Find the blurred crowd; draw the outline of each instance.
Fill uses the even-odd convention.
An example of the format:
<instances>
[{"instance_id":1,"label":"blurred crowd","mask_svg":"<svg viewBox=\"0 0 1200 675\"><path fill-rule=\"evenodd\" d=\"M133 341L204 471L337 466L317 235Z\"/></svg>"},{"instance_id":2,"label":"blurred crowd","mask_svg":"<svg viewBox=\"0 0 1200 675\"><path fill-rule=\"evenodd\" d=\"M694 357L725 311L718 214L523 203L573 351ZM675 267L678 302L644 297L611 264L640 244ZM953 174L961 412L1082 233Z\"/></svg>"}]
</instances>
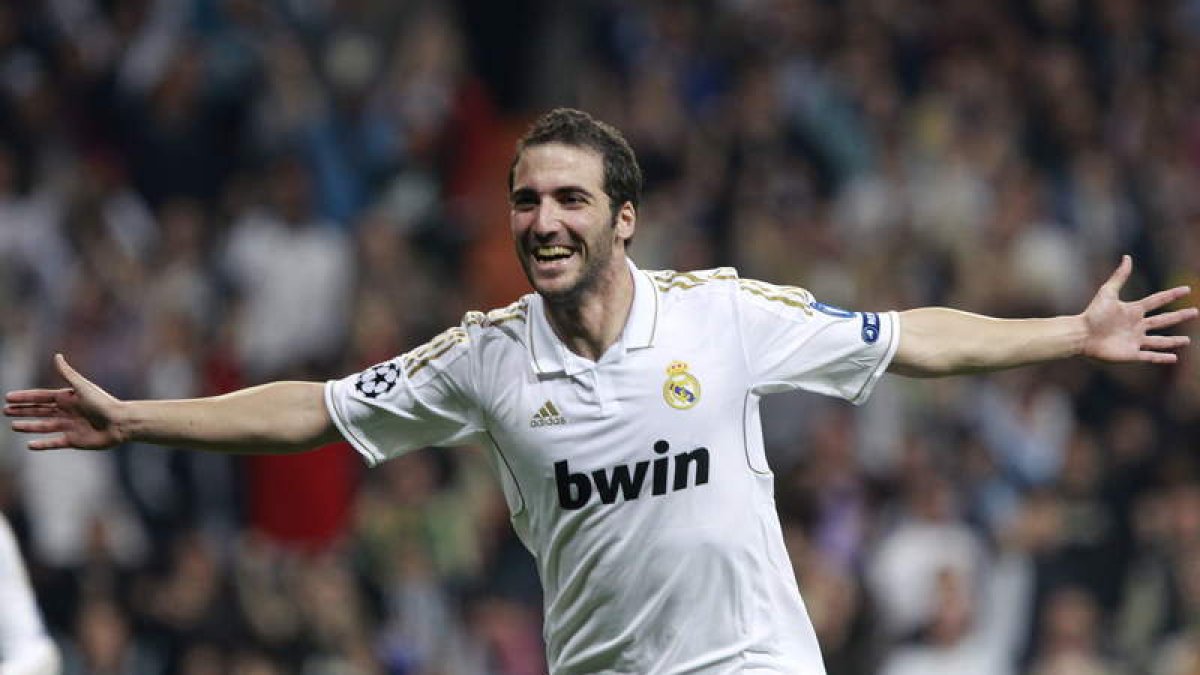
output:
<instances>
[{"instance_id":1,"label":"blurred crowd","mask_svg":"<svg viewBox=\"0 0 1200 675\"><path fill-rule=\"evenodd\" d=\"M0 15L0 390L56 385L49 358L56 350L118 397L173 398L217 393L266 380L336 378L415 347L472 309L506 304L525 289L508 242L503 182L515 139L535 114L557 104L580 107L626 131L648 177L633 256L642 268L737 266L743 276L806 287L823 301L864 311L944 304L1005 317L1078 312L1127 251L1136 261L1128 296L1179 283L1200 283L1200 3L1195 0L524 0L512 3L417 0L8 0ZM862 409L799 394L768 398L763 413L787 544L831 674L1197 675L1200 669L1200 357L1194 344L1174 367L1103 367L1077 360L984 377L929 382L887 377ZM227 457L147 447L32 454L9 432L0 430L0 507L17 530L43 612L71 674L527 675L544 672L537 576L511 530L486 457L476 449L424 450L367 471L344 443L292 458Z\"/></svg>"}]
</instances>

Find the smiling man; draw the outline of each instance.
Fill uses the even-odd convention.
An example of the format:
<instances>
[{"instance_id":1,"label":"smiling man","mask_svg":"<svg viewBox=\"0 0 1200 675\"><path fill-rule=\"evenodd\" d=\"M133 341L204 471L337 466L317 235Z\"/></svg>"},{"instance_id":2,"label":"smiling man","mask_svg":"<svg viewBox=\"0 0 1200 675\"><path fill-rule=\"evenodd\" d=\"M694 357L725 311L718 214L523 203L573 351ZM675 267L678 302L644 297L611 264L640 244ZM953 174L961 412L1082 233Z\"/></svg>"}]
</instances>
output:
<instances>
[{"instance_id":1,"label":"smiling man","mask_svg":"<svg viewBox=\"0 0 1200 675\"><path fill-rule=\"evenodd\" d=\"M629 311L633 290L624 251L634 233L642 176L631 149L617 131L566 111L555 111L521 141L509 175L512 232L517 255L530 282L550 310L558 334L577 353L595 360L607 346L613 343Z\"/></svg>"},{"instance_id":2,"label":"smiling man","mask_svg":"<svg viewBox=\"0 0 1200 675\"><path fill-rule=\"evenodd\" d=\"M1149 315L1189 292L1182 286L1127 303L1117 297L1132 268L1127 256L1082 314L1043 319L1000 320L938 307L894 312L852 312L823 305L802 289L741 278L730 268L690 272L640 271L625 254L636 229L641 175L631 149L616 130L577 110L554 110L540 119L520 143L510 172L511 226L517 255L535 291L502 310L468 313L461 324L402 356L329 383L277 382L214 398L173 401L119 401L55 358L69 389L13 391L4 409L17 431L50 434L30 443L31 449L106 448L132 439L215 451L295 452L344 436L371 466L419 447L477 444L491 452L516 531L534 556L545 592L545 639L552 673L770 673L804 675L824 673L820 652L784 548L760 428L758 401L765 394L799 388L862 403L885 371L924 377L993 370L1081 355L1102 360L1173 364L1187 337L1150 335L1196 316L1195 308Z\"/></svg>"}]
</instances>

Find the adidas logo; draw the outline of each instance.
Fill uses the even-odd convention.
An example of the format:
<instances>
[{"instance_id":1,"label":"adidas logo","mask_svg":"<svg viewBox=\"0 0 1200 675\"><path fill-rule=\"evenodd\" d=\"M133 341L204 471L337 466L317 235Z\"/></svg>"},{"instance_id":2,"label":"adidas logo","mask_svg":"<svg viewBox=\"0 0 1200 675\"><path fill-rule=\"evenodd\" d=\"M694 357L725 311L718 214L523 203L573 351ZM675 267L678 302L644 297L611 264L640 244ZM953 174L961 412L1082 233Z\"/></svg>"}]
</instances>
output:
<instances>
[{"instance_id":1,"label":"adidas logo","mask_svg":"<svg viewBox=\"0 0 1200 675\"><path fill-rule=\"evenodd\" d=\"M556 407L551 401L547 400L533 416L530 421L530 427L536 427L562 425L566 424L567 420L563 417Z\"/></svg>"}]
</instances>

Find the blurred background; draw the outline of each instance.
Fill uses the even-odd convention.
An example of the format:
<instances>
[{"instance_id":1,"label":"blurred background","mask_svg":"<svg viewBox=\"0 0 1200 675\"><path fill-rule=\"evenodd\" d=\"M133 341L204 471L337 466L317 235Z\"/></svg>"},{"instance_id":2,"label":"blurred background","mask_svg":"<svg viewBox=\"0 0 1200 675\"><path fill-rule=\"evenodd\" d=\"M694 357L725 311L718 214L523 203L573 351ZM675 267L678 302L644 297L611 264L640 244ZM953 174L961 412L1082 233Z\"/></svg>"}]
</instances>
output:
<instances>
[{"instance_id":1,"label":"blurred background","mask_svg":"<svg viewBox=\"0 0 1200 675\"><path fill-rule=\"evenodd\" d=\"M555 105L578 106L625 130L648 176L633 256L643 268L736 265L744 276L807 287L823 301L866 311L940 304L1004 316L1077 313L1126 251L1136 259L1128 296L1200 277L1200 3L1195 0L576 0L458 0L7 0L0 4L0 389L56 385L49 358L57 350L118 397L209 395L274 378L336 378L414 347L474 309L505 305L527 289L511 253L503 182L515 140L537 114ZM833 674L1197 675L1200 669L1200 361L1194 344L1174 367L1101 367L1078 360L987 377L929 382L887 378L862 409L803 395L773 397L763 406L782 520L800 585ZM525 675L544 672L537 576L514 535L485 457L475 449L420 451L368 472L345 444L290 458L219 457L139 446L102 453L29 453L6 426L0 432L0 507L17 529L43 612L73 674Z\"/></svg>"}]
</instances>

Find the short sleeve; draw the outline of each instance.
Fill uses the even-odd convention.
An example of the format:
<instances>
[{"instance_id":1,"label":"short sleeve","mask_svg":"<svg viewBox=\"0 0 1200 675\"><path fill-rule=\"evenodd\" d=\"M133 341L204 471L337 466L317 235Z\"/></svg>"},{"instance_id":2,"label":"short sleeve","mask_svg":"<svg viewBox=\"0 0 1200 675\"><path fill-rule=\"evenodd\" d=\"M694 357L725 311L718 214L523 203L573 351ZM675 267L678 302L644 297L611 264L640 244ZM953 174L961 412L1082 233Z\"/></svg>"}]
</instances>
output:
<instances>
[{"instance_id":1,"label":"short sleeve","mask_svg":"<svg viewBox=\"0 0 1200 675\"><path fill-rule=\"evenodd\" d=\"M866 400L894 356L898 339L898 316L893 312L878 313L848 311L818 302L807 291L795 287L774 285L752 280L739 280L738 316L754 391L765 394L799 388L819 394L838 397L859 405Z\"/></svg>"},{"instance_id":2,"label":"short sleeve","mask_svg":"<svg viewBox=\"0 0 1200 675\"><path fill-rule=\"evenodd\" d=\"M470 339L463 328L452 328L425 344L401 356L340 379L326 382L325 402L334 423L340 432L371 466L418 448L430 446L450 446L471 443L482 428L477 407L470 396Z\"/></svg>"}]
</instances>

